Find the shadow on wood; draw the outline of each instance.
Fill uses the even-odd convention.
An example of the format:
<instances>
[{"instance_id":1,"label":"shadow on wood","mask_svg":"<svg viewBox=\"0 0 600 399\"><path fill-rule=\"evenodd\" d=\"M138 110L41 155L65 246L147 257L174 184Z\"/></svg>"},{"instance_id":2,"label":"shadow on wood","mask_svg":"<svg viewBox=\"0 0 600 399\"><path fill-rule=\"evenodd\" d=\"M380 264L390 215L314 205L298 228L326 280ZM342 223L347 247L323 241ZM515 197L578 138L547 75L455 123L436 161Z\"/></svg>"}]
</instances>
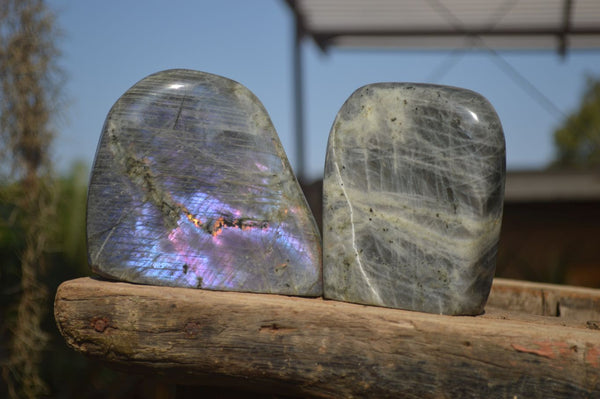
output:
<instances>
[{"instance_id":1,"label":"shadow on wood","mask_svg":"<svg viewBox=\"0 0 600 399\"><path fill-rule=\"evenodd\" d=\"M69 346L86 355L101 359L122 370L151 374L172 383L217 386L294 396L335 398L350 397L553 397L591 397L600 395L600 291L596 290L499 280L495 281L485 315L474 317L444 316L323 300L269 295L144 286L82 278L65 282L59 287L55 302L55 319ZM559 318L552 314L552 310L561 309Z\"/></svg>"}]
</instances>

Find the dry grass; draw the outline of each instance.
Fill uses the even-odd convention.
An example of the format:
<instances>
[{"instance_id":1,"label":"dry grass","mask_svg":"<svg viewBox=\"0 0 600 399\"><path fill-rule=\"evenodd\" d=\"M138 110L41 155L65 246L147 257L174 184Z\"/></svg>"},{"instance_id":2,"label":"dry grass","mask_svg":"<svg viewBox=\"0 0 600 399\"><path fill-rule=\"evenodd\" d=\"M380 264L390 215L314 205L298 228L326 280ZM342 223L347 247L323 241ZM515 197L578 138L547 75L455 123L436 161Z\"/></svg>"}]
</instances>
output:
<instances>
[{"instance_id":1,"label":"dry grass","mask_svg":"<svg viewBox=\"0 0 600 399\"><path fill-rule=\"evenodd\" d=\"M51 116L56 109L55 99L60 87L56 79L59 71L55 63L58 52L54 44L56 34L53 15L49 12L42 0L3 0L0 5L0 133L1 141L0 148L1 170L10 172L3 183L11 182L17 185L14 198L6 199L13 210L7 222L22 231L25 244L20 255L20 296L14 318L7 321L11 335L8 360L2 365L2 376L8 387L9 396L13 398L22 397L31 398L38 397L47 392L46 385L40 376L39 367L47 340L47 334L40 328L46 313L47 290L40 278L43 273L50 233L49 224L55 208L49 150L54 134L51 128Z\"/></svg>"}]
</instances>

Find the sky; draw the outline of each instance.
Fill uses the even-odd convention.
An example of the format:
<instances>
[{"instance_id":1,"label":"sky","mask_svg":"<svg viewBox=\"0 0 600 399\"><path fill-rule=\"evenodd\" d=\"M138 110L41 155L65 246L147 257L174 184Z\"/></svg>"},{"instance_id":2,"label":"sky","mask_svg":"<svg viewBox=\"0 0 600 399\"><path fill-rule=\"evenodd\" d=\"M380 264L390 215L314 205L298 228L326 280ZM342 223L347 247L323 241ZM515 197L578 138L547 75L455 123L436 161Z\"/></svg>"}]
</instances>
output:
<instances>
[{"instance_id":1,"label":"sky","mask_svg":"<svg viewBox=\"0 0 600 399\"><path fill-rule=\"evenodd\" d=\"M158 1L106 0L100 1L48 0L48 4L55 13L61 34L58 45L62 52L59 64L65 72L64 98L67 105L58 121L54 157L59 172L66 172L75 161L83 161L90 169L106 115L116 100L136 82L153 73L172 68L185 68L217 74L239 82L251 90L261 101L270 115L291 163L295 166L292 57L294 24L292 14L283 0ZM502 121L507 147L507 166L508 170L539 169L548 165L555 155L552 134L570 113L577 109L586 83L586 76L600 77L600 51L572 51L563 59L554 51L522 51L500 52L498 57L483 51L452 52L333 49L324 53L311 41L303 41L306 149L305 154L306 177L310 180L322 177L328 135L335 116L346 99L362 85L379 82L423 82L463 87L480 93L492 103ZM506 71L517 71L519 77Z\"/></svg>"}]
</instances>

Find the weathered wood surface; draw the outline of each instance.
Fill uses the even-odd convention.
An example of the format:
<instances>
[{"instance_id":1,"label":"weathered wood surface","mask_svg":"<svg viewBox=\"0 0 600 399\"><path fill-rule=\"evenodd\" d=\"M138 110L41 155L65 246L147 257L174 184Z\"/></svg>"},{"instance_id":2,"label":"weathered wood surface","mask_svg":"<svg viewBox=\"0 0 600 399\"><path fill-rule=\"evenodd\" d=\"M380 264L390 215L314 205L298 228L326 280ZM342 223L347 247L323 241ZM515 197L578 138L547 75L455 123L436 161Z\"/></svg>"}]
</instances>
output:
<instances>
[{"instance_id":1,"label":"weathered wood surface","mask_svg":"<svg viewBox=\"0 0 600 399\"><path fill-rule=\"evenodd\" d=\"M585 322L590 321L594 322L600 320L600 290L587 288L501 279L495 279L487 306L490 307L504 309L534 315L559 317L564 320Z\"/></svg>"},{"instance_id":2,"label":"weathered wood surface","mask_svg":"<svg viewBox=\"0 0 600 399\"><path fill-rule=\"evenodd\" d=\"M597 320L529 315L512 311L530 300L508 302L509 292L521 283L496 281L486 315L475 317L444 316L321 300L270 295L221 292L188 289L144 286L82 278L63 283L58 290L55 303L55 317L67 344L84 354L110 362L115 367L154 375L176 383L234 387L289 395L335 398L362 397L394 397L425 398L429 397L544 398L600 398L600 332ZM586 295L596 306L600 301L600 290L584 290ZM530 296L539 302L542 291L534 287ZM544 292L561 289L546 285Z\"/></svg>"}]
</instances>

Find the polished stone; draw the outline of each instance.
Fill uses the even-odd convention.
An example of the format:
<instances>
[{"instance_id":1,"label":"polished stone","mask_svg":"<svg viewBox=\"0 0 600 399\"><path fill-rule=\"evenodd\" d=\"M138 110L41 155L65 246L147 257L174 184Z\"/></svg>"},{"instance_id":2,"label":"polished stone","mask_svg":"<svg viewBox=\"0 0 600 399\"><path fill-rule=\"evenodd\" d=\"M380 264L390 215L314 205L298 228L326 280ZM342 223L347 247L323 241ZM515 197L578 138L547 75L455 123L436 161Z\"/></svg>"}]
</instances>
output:
<instances>
[{"instance_id":1,"label":"polished stone","mask_svg":"<svg viewBox=\"0 0 600 399\"><path fill-rule=\"evenodd\" d=\"M101 136L90 181L87 214L87 235L90 265L96 274L113 279L144 284L308 296L322 295L321 248L318 230L270 119L260 101L246 88L238 83L220 76L189 70L168 70L151 75L134 85L117 101L108 114Z\"/></svg>"},{"instance_id":2,"label":"polished stone","mask_svg":"<svg viewBox=\"0 0 600 399\"><path fill-rule=\"evenodd\" d=\"M481 314L488 296L494 273L503 206L505 167L505 144L501 124L493 108L485 98L469 90L435 85L396 83L382 83L361 87L347 100L336 117L329 138L324 178L323 265L325 297L338 300L442 314L461 315Z\"/></svg>"}]
</instances>

